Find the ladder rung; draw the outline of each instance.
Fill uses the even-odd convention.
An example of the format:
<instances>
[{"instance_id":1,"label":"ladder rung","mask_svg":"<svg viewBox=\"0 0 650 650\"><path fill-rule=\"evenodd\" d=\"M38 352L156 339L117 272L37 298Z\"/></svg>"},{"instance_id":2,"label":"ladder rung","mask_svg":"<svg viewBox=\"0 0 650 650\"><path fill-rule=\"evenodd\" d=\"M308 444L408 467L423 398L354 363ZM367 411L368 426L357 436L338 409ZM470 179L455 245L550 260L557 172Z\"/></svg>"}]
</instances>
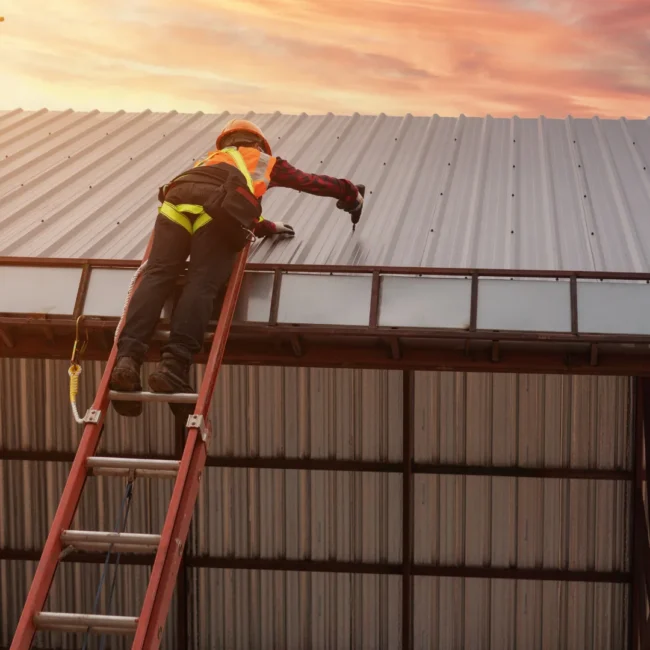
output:
<instances>
[{"instance_id":1,"label":"ladder rung","mask_svg":"<svg viewBox=\"0 0 650 650\"><path fill-rule=\"evenodd\" d=\"M127 476L133 471L136 478L174 478L177 474L181 461L173 460L143 459L137 459L113 457L89 457L87 460L87 466L93 476Z\"/></svg>"},{"instance_id":2,"label":"ladder rung","mask_svg":"<svg viewBox=\"0 0 650 650\"><path fill-rule=\"evenodd\" d=\"M161 535L156 534L123 533L96 531L65 530L61 533L61 543L66 546L72 546L77 549L88 551L106 551L110 548L117 552L140 552L158 549Z\"/></svg>"},{"instance_id":3,"label":"ladder rung","mask_svg":"<svg viewBox=\"0 0 650 650\"><path fill-rule=\"evenodd\" d=\"M198 399L198 394L194 393L164 393L142 392L109 391L109 400L116 401L130 402L128 401L145 402L178 403L195 404Z\"/></svg>"},{"instance_id":4,"label":"ladder rung","mask_svg":"<svg viewBox=\"0 0 650 650\"><path fill-rule=\"evenodd\" d=\"M67 632L83 632L87 630L97 633L115 633L128 634L136 631L138 621L137 617L78 614L47 612L40 612L34 616L34 622L36 629Z\"/></svg>"}]
</instances>

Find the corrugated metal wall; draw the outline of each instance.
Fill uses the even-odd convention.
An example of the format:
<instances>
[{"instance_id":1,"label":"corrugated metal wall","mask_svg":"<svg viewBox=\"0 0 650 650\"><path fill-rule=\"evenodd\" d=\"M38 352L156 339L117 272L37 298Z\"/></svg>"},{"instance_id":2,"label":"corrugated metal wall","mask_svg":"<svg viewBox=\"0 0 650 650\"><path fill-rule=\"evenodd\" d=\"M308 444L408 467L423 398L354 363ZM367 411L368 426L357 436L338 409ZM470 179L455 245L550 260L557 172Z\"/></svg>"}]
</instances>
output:
<instances>
[{"instance_id":1,"label":"corrugated metal wall","mask_svg":"<svg viewBox=\"0 0 650 650\"><path fill-rule=\"evenodd\" d=\"M584 468L631 468L631 453L627 414L630 387L626 378L430 373L415 374L415 461ZM418 563L612 570L629 570L627 533L630 493L625 482L585 480L416 475L414 482L414 561ZM189 553L271 558L275 557L400 562L402 557L402 483L400 474L228 468L207 468L188 546ZM210 453L223 454L400 461L402 454L402 374L397 371L370 371L225 367L218 381L212 415L216 430ZM401 580L399 576L317 574L190 568L192 632L196 648L399 648L401 641ZM415 648L621 649L626 636L627 586L481 579L414 577ZM71 421L67 399L67 365L59 361L0 360L0 448L74 451L81 431ZM69 468L65 463L0 461L0 547L41 548ZM174 434L166 405L147 405L142 420L121 420L110 413L101 448L113 452L173 454ZM35 565L4 560L0 564L0 646L10 641ZM119 479L90 480L74 527L111 529L123 496ZM99 567L65 565L57 576L53 609L91 611ZM128 531L159 532L171 490L170 482L138 482ZM137 613L149 569L128 567L118 594L121 613ZM82 406L88 405L103 365L88 362L83 369ZM163 648L175 649L175 615L170 615Z\"/></svg>"}]
</instances>

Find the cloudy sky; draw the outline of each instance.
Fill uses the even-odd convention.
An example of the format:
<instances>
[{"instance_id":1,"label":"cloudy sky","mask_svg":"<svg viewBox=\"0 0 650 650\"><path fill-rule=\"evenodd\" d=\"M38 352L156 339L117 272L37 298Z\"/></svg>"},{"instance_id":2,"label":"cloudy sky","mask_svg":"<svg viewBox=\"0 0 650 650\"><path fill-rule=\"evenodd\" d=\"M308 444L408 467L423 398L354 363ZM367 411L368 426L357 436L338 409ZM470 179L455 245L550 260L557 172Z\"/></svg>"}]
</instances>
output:
<instances>
[{"instance_id":1,"label":"cloudy sky","mask_svg":"<svg viewBox=\"0 0 650 650\"><path fill-rule=\"evenodd\" d=\"M272 0L0 0L0 61L0 108L133 110L231 112L253 111L371 113L431 115L562 116L645 117L650 114L650 0Z\"/></svg>"}]
</instances>

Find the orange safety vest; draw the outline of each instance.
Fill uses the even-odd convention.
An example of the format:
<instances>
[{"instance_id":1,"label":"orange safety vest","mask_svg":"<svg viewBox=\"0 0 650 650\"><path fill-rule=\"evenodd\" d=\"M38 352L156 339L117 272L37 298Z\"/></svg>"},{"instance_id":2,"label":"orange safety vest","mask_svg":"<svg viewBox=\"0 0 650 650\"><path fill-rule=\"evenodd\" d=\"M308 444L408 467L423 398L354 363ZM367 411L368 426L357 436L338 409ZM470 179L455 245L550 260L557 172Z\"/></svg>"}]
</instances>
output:
<instances>
[{"instance_id":1,"label":"orange safety vest","mask_svg":"<svg viewBox=\"0 0 650 650\"><path fill-rule=\"evenodd\" d=\"M196 162L192 167L216 165L223 163L238 167L236 158L240 157L240 163L243 161L252 182L252 191L255 197L260 199L268 189L271 173L277 161L276 157L268 155L252 147L228 147L224 149L210 152L206 157Z\"/></svg>"},{"instance_id":2,"label":"orange safety vest","mask_svg":"<svg viewBox=\"0 0 650 650\"><path fill-rule=\"evenodd\" d=\"M245 178L248 189L259 201L268 188L271 172L278 159L251 147L227 147L223 149L210 152L206 157L196 162L193 167L216 165L222 163L231 165L238 169ZM204 211L203 206L191 204L173 205L163 199L169 184L162 188L160 197L163 202L159 208L159 212L183 227L191 234L211 221L212 217ZM193 214L197 219L192 223L186 214ZM260 215L259 220L263 220L263 216Z\"/></svg>"}]
</instances>

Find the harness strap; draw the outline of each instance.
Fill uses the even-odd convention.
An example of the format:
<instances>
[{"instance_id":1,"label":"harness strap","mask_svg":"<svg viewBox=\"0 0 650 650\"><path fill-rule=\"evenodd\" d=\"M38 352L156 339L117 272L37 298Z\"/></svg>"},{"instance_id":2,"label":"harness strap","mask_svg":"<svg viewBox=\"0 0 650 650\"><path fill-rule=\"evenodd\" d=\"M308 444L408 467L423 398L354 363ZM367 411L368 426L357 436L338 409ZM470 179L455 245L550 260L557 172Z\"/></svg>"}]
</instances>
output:
<instances>
[{"instance_id":1,"label":"harness strap","mask_svg":"<svg viewBox=\"0 0 650 650\"><path fill-rule=\"evenodd\" d=\"M158 211L166 217L181 226L192 236L197 230L211 221L212 219L205 211L203 206L194 204L185 204L175 205L166 201L159 207ZM187 215L183 213L195 214L197 217L193 224Z\"/></svg>"}]
</instances>

